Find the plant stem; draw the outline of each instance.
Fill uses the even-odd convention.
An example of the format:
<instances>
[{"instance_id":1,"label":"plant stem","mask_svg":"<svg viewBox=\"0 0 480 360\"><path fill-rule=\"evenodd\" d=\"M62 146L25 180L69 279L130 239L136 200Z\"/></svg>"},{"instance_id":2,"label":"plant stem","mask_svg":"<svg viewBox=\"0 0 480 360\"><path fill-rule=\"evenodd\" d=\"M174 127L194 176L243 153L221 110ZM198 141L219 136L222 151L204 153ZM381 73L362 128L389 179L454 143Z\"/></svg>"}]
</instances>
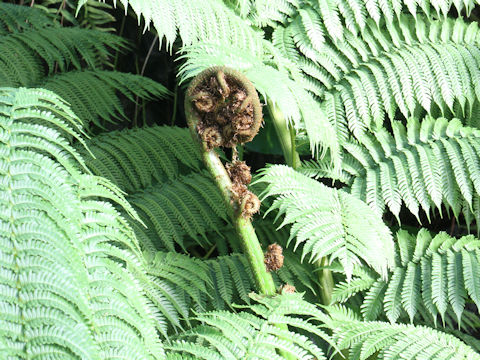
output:
<instances>
[{"instance_id":1,"label":"plant stem","mask_svg":"<svg viewBox=\"0 0 480 360\"><path fill-rule=\"evenodd\" d=\"M277 136L280 141L285 160L288 165L295 169L300 165L300 158L295 147L295 131L287 122L280 110L270 100L266 103L274 125ZM333 277L331 271L327 269L322 269L318 272L320 287L320 295L322 304L329 305L331 301L334 284ZM324 257L316 263L317 267L322 267L328 265L328 258Z\"/></svg>"},{"instance_id":2,"label":"plant stem","mask_svg":"<svg viewBox=\"0 0 480 360\"><path fill-rule=\"evenodd\" d=\"M261 294L268 295L275 295L276 289L271 274L267 272L264 262L264 255L254 229L249 219L243 218L236 203L233 199L231 191L232 183L222 162L214 150L208 150L206 146L199 138L196 129L197 120L190 103L191 99L186 98L185 105L185 109L187 121L192 136L202 149L202 159L217 185L221 193L226 206L229 217L231 218L240 239L254 277L258 290Z\"/></svg>"},{"instance_id":3,"label":"plant stem","mask_svg":"<svg viewBox=\"0 0 480 360\"><path fill-rule=\"evenodd\" d=\"M286 163L290 166L295 169L300 163L300 159L298 154L295 149L295 144L290 131L289 127L286 120L281 112L276 105L274 105L269 99L267 102L267 106L273 122L277 136L280 142Z\"/></svg>"}]
</instances>

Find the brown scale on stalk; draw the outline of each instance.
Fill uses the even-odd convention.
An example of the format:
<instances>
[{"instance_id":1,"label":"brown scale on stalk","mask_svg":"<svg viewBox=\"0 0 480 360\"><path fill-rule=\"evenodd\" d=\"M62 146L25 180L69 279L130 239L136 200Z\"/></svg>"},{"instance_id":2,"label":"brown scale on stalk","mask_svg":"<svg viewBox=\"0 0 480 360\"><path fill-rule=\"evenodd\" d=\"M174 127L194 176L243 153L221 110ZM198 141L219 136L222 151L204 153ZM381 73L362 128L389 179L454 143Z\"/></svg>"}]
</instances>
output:
<instances>
[{"instance_id":1,"label":"brown scale on stalk","mask_svg":"<svg viewBox=\"0 0 480 360\"><path fill-rule=\"evenodd\" d=\"M266 268L267 272L275 271L279 270L283 265L284 259L283 252L283 248L279 245L275 243L268 246L267 251L264 255L264 261Z\"/></svg>"},{"instance_id":2,"label":"brown scale on stalk","mask_svg":"<svg viewBox=\"0 0 480 360\"><path fill-rule=\"evenodd\" d=\"M279 290L279 294L292 294L296 292L296 290L295 286L291 285L287 283L288 284L284 284Z\"/></svg>"},{"instance_id":3,"label":"brown scale on stalk","mask_svg":"<svg viewBox=\"0 0 480 360\"><path fill-rule=\"evenodd\" d=\"M187 95L193 104L193 109L198 117L197 132L205 144L208 151L220 146L234 148L236 145L251 141L258 132L262 122L262 114L261 107L257 92L251 83L242 73L226 68L214 67L206 70L196 77L189 89Z\"/></svg>"},{"instance_id":4,"label":"brown scale on stalk","mask_svg":"<svg viewBox=\"0 0 480 360\"><path fill-rule=\"evenodd\" d=\"M231 163L226 163L226 169L232 183L232 188L231 188L233 200L240 206L242 216L246 218L250 218L260 210L260 201L256 195L249 191L247 186L251 181L252 178L249 165L242 161L235 160Z\"/></svg>"}]
</instances>

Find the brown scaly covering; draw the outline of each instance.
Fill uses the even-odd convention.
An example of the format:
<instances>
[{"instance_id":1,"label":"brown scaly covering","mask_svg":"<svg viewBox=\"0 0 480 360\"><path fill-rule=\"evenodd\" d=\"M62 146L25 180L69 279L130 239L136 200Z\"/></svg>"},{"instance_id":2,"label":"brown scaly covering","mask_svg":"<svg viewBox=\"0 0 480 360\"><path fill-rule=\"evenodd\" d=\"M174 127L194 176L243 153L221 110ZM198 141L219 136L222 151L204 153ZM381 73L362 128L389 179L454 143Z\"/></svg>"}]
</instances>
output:
<instances>
[{"instance_id":1,"label":"brown scaly covering","mask_svg":"<svg viewBox=\"0 0 480 360\"><path fill-rule=\"evenodd\" d=\"M275 271L279 270L283 265L284 260L283 251L282 247L275 243L268 246L267 251L264 256L264 261L266 268L268 272Z\"/></svg>"},{"instance_id":2,"label":"brown scaly covering","mask_svg":"<svg viewBox=\"0 0 480 360\"><path fill-rule=\"evenodd\" d=\"M187 93L187 97L191 99L194 110L198 116L197 131L201 138L206 144L208 150L218 147L234 147L239 144L251 141L258 131L262 122L262 112L257 92L248 80L240 73L223 67L215 67L206 70L195 78ZM215 128L215 136L211 136L213 132ZM218 136L216 130L220 133L222 137Z\"/></svg>"}]
</instances>

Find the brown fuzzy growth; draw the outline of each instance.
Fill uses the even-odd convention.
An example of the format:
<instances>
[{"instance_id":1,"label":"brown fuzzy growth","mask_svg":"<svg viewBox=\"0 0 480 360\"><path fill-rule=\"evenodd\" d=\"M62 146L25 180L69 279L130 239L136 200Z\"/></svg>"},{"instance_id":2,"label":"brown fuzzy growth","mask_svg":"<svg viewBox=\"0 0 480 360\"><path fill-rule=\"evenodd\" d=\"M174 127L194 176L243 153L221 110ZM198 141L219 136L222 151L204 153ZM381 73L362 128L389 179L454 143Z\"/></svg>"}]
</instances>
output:
<instances>
[{"instance_id":1,"label":"brown fuzzy growth","mask_svg":"<svg viewBox=\"0 0 480 360\"><path fill-rule=\"evenodd\" d=\"M295 286L291 285L287 283L288 284L284 284L279 290L279 293L282 294L292 294L296 292L296 290Z\"/></svg>"},{"instance_id":2,"label":"brown fuzzy growth","mask_svg":"<svg viewBox=\"0 0 480 360\"><path fill-rule=\"evenodd\" d=\"M275 271L279 270L283 265L284 260L283 251L282 247L275 243L268 246L267 251L264 256L264 261L266 268L267 272Z\"/></svg>"},{"instance_id":3,"label":"brown fuzzy growth","mask_svg":"<svg viewBox=\"0 0 480 360\"><path fill-rule=\"evenodd\" d=\"M232 183L232 189L231 187L233 201L236 201L240 208L241 214L244 218L250 218L260 210L261 203L257 196L248 190L247 186L251 181L252 178L249 166L243 161L237 160L226 164L226 169Z\"/></svg>"},{"instance_id":4,"label":"brown fuzzy growth","mask_svg":"<svg viewBox=\"0 0 480 360\"><path fill-rule=\"evenodd\" d=\"M212 149L221 145L223 141L223 137L218 128L219 127L213 126L209 126L207 127L198 129L199 134L203 141L206 143L207 149L211 150Z\"/></svg>"},{"instance_id":5,"label":"brown fuzzy growth","mask_svg":"<svg viewBox=\"0 0 480 360\"><path fill-rule=\"evenodd\" d=\"M250 167L243 161L233 161L235 162L226 164L226 169L229 176L233 183L239 183L247 185L251 182L252 177L250 171Z\"/></svg>"},{"instance_id":6,"label":"brown fuzzy growth","mask_svg":"<svg viewBox=\"0 0 480 360\"><path fill-rule=\"evenodd\" d=\"M243 197L241 202L242 216L246 218L250 218L261 209L260 208L261 203L257 196L248 190L245 195Z\"/></svg>"},{"instance_id":7,"label":"brown fuzzy growth","mask_svg":"<svg viewBox=\"0 0 480 360\"><path fill-rule=\"evenodd\" d=\"M192 83L187 93L187 101L190 101L197 118L197 131L205 143L207 139L202 134L204 130L213 126L217 127L222 136L220 142L216 136L214 142L207 143L208 151L217 146L234 147L240 143L251 141L258 131L262 121L262 113L258 95L254 87L243 74L227 68L215 67L206 70L196 77Z\"/></svg>"}]
</instances>

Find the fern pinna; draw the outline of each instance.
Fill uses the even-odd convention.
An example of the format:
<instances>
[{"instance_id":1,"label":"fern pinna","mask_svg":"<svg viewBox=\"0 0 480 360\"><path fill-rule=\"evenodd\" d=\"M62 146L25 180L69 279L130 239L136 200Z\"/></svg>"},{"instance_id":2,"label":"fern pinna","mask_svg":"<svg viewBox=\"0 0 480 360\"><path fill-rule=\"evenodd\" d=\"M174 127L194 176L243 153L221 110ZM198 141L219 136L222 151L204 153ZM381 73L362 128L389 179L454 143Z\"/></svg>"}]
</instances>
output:
<instances>
[{"instance_id":1,"label":"fern pinna","mask_svg":"<svg viewBox=\"0 0 480 360\"><path fill-rule=\"evenodd\" d=\"M150 79L137 75L108 70L113 51L124 51L128 45L123 38L106 32L78 27L60 27L47 12L37 8L23 7L1 2L0 7L0 82L2 86L13 86L42 87L60 94L67 100L88 129L90 125L103 128L108 123L118 123L125 115L119 94L134 102L136 97L147 100L156 97L166 97L169 93L166 88Z\"/></svg>"}]
</instances>

